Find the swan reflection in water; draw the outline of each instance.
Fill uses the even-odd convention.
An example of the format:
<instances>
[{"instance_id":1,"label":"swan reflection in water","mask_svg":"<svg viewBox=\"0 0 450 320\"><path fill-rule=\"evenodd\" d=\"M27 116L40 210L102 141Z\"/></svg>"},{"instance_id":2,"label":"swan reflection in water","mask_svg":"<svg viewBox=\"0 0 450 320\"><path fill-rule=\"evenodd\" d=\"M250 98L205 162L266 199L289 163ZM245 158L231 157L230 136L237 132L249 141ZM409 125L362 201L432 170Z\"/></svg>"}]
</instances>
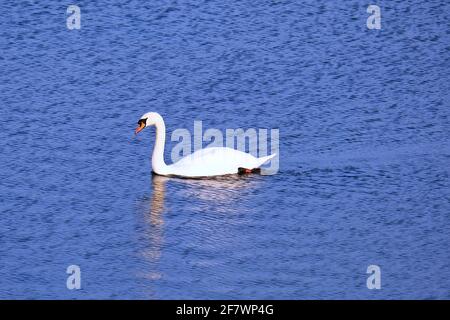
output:
<instances>
[{"instance_id":1,"label":"swan reflection in water","mask_svg":"<svg viewBox=\"0 0 450 320\"><path fill-rule=\"evenodd\" d=\"M151 271L144 274L145 278L156 280L161 278L162 274L157 271L156 263L160 260L163 242L164 222L163 216L164 210L165 185L168 178L159 176L152 176L152 183L153 191L150 203L147 203L148 207L143 208L144 232L144 237L149 245L145 249L142 254L147 261L152 264L151 267Z\"/></svg>"},{"instance_id":2,"label":"swan reflection in water","mask_svg":"<svg viewBox=\"0 0 450 320\"><path fill-rule=\"evenodd\" d=\"M149 241L143 253L144 258L151 264L151 271L146 273L145 277L149 279L156 280L161 279L162 275L157 265L161 258L164 245L164 216L170 213L170 209L179 205L180 201L184 201L182 206L189 204L194 211L212 213L216 212L221 214L232 213L236 213L236 206L237 200L241 197L245 197L245 193L254 192L255 186L261 182L259 176L250 177L234 175L205 179L185 179L168 177L152 174L152 194L149 206L144 212L144 228L145 232L144 237ZM170 188L168 199L166 199L166 187ZM242 213L242 208L240 208L240 213Z\"/></svg>"}]
</instances>

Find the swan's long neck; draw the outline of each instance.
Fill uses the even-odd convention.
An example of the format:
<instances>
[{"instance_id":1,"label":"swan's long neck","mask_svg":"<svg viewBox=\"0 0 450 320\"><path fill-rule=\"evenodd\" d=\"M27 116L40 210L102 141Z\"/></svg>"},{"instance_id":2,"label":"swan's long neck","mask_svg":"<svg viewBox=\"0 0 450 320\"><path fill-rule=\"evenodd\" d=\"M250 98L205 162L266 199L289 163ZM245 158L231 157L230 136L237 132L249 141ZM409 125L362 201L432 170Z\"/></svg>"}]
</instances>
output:
<instances>
[{"instance_id":1,"label":"swan's long neck","mask_svg":"<svg viewBox=\"0 0 450 320\"><path fill-rule=\"evenodd\" d=\"M152 168L154 172L159 174L163 174L167 167L164 160L164 154L166 130L165 125L163 118L160 115L155 124L156 130L156 139L152 155Z\"/></svg>"}]
</instances>

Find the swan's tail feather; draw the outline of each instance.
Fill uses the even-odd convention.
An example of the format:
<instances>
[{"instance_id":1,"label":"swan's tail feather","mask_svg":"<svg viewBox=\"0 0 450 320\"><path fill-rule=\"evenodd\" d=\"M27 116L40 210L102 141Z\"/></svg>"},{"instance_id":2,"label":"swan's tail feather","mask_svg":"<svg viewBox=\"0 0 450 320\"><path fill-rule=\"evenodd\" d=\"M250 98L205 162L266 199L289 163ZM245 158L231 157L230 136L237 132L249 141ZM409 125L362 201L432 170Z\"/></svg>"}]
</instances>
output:
<instances>
[{"instance_id":1,"label":"swan's tail feather","mask_svg":"<svg viewBox=\"0 0 450 320\"><path fill-rule=\"evenodd\" d=\"M273 154L268 156L267 156L259 158L258 157L259 163L258 167L262 165L276 156L276 153Z\"/></svg>"}]
</instances>

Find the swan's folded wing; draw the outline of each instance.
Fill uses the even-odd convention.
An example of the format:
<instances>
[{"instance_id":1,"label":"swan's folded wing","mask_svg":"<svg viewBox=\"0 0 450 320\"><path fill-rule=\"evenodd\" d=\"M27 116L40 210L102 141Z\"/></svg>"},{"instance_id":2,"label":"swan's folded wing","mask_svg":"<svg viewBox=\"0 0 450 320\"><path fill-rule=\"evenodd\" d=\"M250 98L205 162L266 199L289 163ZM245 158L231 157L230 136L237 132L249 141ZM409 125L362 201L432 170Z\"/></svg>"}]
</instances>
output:
<instances>
[{"instance_id":1,"label":"swan's folded wing","mask_svg":"<svg viewBox=\"0 0 450 320\"><path fill-rule=\"evenodd\" d=\"M190 155L183 158L181 160L170 166L170 170L176 175L189 176L206 176L230 174L237 173L239 167L250 168L257 167L259 163L258 159L249 154L229 148L212 147L199 150Z\"/></svg>"}]
</instances>

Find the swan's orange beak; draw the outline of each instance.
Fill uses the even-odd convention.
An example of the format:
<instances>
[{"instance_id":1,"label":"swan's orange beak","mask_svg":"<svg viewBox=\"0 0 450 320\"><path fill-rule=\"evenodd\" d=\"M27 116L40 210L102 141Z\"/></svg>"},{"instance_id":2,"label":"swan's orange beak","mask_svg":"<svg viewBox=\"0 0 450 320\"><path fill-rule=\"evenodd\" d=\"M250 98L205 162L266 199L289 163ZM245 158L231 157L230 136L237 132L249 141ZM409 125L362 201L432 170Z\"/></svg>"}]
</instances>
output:
<instances>
[{"instance_id":1,"label":"swan's orange beak","mask_svg":"<svg viewBox=\"0 0 450 320\"><path fill-rule=\"evenodd\" d=\"M145 128L145 124L142 122L140 122L135 130L135 135L137 134Z\"/></svg>"}]
</instances>

